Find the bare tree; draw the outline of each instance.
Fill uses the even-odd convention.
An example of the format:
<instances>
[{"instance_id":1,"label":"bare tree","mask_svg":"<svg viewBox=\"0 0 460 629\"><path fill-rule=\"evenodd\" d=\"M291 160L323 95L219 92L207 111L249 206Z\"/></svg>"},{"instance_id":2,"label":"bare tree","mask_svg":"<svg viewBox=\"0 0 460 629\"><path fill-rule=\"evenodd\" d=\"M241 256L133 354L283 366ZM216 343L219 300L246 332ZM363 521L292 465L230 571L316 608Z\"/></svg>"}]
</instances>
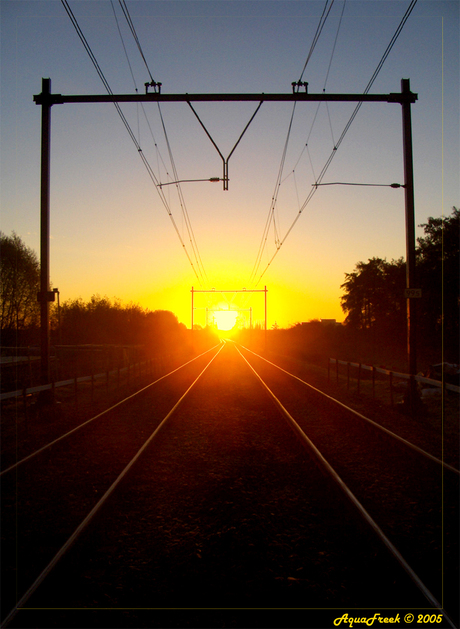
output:
<instances>
[{"instance_id":1,"label":"bare tree","mask_svg":"<svg viewBox=\"0 0 460 629\"><path fill-rule=\"evenodd\" d=\"M0 321L2 331L9 330L21 330L38 325L40 313L37 298L40 282L40 265L36 253L24 243L14 231L9 237L0 232L0 276L1 280L0 295Z\"/></svg>"}]
</instances>

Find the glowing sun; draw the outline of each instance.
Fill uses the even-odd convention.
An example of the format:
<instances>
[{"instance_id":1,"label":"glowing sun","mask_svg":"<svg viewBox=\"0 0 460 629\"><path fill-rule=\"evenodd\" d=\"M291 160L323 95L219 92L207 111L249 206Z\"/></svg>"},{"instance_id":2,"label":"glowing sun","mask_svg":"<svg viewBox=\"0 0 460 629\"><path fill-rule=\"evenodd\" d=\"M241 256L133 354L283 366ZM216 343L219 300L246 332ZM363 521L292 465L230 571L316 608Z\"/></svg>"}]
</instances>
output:
<instances>
[{"instance_id":1,"label":"glowing sun","mask_svg":"<svg viewBox=\"0 0 460 629\"><path fill-rule=\"evenodd\" d=\"M221 331L229 331L235 326L238 314L238 312L233 310L217 310L213 313L217 328Z\"/></svg>"}]
</instances>

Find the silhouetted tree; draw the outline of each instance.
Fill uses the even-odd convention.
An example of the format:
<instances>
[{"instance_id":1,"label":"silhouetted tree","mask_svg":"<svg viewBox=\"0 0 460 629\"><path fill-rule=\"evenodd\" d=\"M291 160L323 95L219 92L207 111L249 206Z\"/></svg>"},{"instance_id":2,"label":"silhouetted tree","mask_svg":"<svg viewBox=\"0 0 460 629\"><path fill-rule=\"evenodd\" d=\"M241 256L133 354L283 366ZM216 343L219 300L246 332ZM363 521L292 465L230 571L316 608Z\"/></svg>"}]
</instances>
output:
<instances>
[{"instance_id":1,"label":"silhouetted tree","mask_svg":"<svg viewBox=\"0 0 460 629\"><path fill-rule=\"evenodd\" d=\"M405 315L404 287L405 277L405 264L402 258L388 262L384 259L378 258L372 258L366 263L358 262L353 273L345 274L346 280L341 286L345 293L341 300L342 309L346 313L345 324L363 330L379 329L380 331L399 330L403 324Z\"/></svg>"},{"instance_id":2,"label":"silhouetted tree","mask_svg":"<svg viewBox=\"0 0 460 629\"><path fill-rule=\"evenodd\" d=\"M0 248L1 300L0 307L1 327L2 331L11 330L19 331L38 325L40 309L37 297L40 285L40 265L36 253L24 243L18 235L13 232L10 237L0 232Z\"/></svg>"},{"instance_id":3,"label":"silhouetted tree","mask_svg":"<svg viewBox=\"0 0 460 629\"><path fill-rule=\"evenodd\" d=\"M81 298L73 300L66 300L61 306L61 327L63 342L66 344L79 344L89 342L87 339L87 321L85 317L86 311L86 305Z\"/></svg>"},{"instance_id":4,"label":"silhouetted tree","mask_svg":"<svg viewBox=\"0 0 460 629\"><path fill-rule=\"evenodd\" d=\"M151 348L155 351L164 351L176 348L183 344L185 339L186 327L179 322L175 314L170 311L162 310L157 310L148 314L147 321L148 329Z\"/></svg>"},{"instance_id":5,"label":"silhouetted tree","mask_svg":"<svg viewBox=\"0 0 460 629\"><path fill-rule=\"evenodd\" d=\"M122 305L120 301L94 295L88 303L84 303L82 299L66 301L61 307L62 336L65 344L104 344L127 345L143 345L151 352L155 353L177 348L184 340L185 327L172 312L164 310L151 311L143 308L137 304Z\"/></svg>"},{"instance_id":6,"label":"silhouetted tree","mask_svg":"<svg viewBox=\"0 0 460 629\"><path fill-rule=\"evenodd\" d=\"M417 266L418 282L422 289L422 299L418 300L418 314L419 324L422 331L431 334L435 332L442 333L448 344L458 353L459 334L460 276L460 210L454 207L451 216L438 218L429 217L427 223L420 225L424 228L425 236L417 239L418 245L417 252Z\"/></svg>"},{"instance_id":7,"label":"silhouetted tree","mask_svg":"<svg viewBox=\"0 0 460 629\"><path fill-rule=\"evenodd\" d=\"M460 211L454 207L451 216L438 218L429 217L428 222L420 226L424 228L425 236L417 239L416 262L417 287L422 287L422 298L417 300L417 324L420 348L430 347L438 352L444 339L444 348L450 356L449 360L458 360L459 332L459 285L460 263L459 249L460 237ZM357 262L354 272L345 274L345 281L341 286L344 292L341 302L342 308L346 314L345 323L351 329L374 332L374 339L402 342L405 338L406 318L406 301L404 296L405 280L405 263L402 258L388 262L379 258L371 258L367 263Z\"/></svg>"}]
</instances>

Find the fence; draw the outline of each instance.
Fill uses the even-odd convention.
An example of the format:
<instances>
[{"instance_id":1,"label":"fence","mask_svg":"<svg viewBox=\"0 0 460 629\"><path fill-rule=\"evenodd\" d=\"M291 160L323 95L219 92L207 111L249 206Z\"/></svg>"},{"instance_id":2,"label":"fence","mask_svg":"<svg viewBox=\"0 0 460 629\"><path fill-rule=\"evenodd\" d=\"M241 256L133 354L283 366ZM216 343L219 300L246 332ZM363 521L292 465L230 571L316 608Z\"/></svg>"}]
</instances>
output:
<instances>
[{"instance_id":1,"label":"fence","mask_svg":"<svg viewBox=\"0 0 460 629\"><path fill-rule=\"evenodd\" d=\"M118 387L123 376L128 384L131 380L140 375L158 373L170 357L162 356L147 359L141 348L132 346L58 346L53 353L52 367L51 371L52 382L40 385L33 382L39 376L40 357L36 348L2 348L2 372L3 388L14 380L10 377L4 378L5 370L13 368L15 372L16 389L0 393L0 401L22 397L25 401L28 396L47 391L53 391L58 388L72 386L77 397L79 383L91 383L91 397L93 397L95 383L105 380L107 390L110 382L116 382Z\"/></svg>"},{"instance_id":2,"label":"fence","mask_svg":"<svg viewBox=\"0 0 460 629\"><path fill-rule=\"evenodd\" d=\"M335 365L336 381L338 385L339 381L339 365L346 366L347 389L349 389L352 376L351 369L355 370L355 379L357 382L357 391L360 392L361 381L365 378L364 372L371 372L372 388L372 395L375 399L375 386L377 374L385 375L389 377L389 388L391 405L393 406L395 389L399 383L410 380L412 376L406 374L378 367L358 363L343 361L333 358L328 358L328 380L330 383L331 373L331 365ZM440 389L443 394L447 390L460 393L460 386L449 383L444 380L440 381L418 375L413 376L416 382Z\"/></svg>"}]
</instances>

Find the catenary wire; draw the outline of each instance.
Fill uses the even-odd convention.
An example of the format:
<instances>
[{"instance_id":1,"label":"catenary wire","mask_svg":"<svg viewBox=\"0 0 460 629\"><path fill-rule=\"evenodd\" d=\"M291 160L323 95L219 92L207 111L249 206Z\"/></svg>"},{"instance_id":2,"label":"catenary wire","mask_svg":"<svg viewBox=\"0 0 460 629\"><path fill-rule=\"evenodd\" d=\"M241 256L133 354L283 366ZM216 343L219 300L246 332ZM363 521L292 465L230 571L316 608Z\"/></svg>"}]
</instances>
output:
<instances>
[{"instance_id":1,"label":"catenary wire","mask_svg":"<svg viewBox=\"0 0 460 629\"><path fill-rule=\"evenodd\" d=\"M125 18L136 42L138 49L146 67L148 73L152 82L154 83L154 80L145 57L138 37L133 23L127 6L125 0L119 0L120 6L125 16Z\"/></svg>"},{"instance_id":2,"label":"catenary wire","mask_svg":"<svg viewBox=\"0 0 460 629\"><path fill-rule=\"evenodd\" d=\"M130 72L133 81L135 92L138 93L138 89L136 83L133 71L127 51L121 30L115 9L113 2L113 0L110 0L113 13L117 28L121 41ZM136 104L137 114L137 118L138 134L137 136L140 144L140 131L139 108L139 103Z\"/></svg>"},{"instance_id":3,"label":"catenary wire","mask_svg":"<svg viewBox=\"0 0 460 629\"><path fill-rule=\"evenodd\" d=\"M303 211L314 195L316 191L331 163L338 149L355 118L362 104L362 101L357 104L340 137L333 149L322 169L312 189L306 198L293 221L282 239L276 249L256 283L255 287L259 284L265 274L299 219ZM363 94L367 94L375 81L383 65L416 4L418 0L412 0L384 53L365 89Z\"/></svg>"},{"instance_id":4,"label":"catenary wire","mask_svg":"<svg viewBox=\"0 0 460 629\"><path fill-rule=\"evenodd\" d=\"M111 3L114 15L121 41L125 54L125 55L133 81L134 88L136 93L138 93L138 89L137 85L132 68L132 67L127 51L124 40L114 6L113 0L111 0ZM141 101L140 105L143 111L145 121L149 129L151 137L153 141L156 150L157 156L157 161L160 160L165 170L167 175L169 176L168 169L162 157L155 137L149 120L145 110L144 104ZM160 166L158 162L158 171L160 171Z\"/></svg>"},{"instance_id":5,"label":"catenary wire","mask_svg":"<svg viewBox=\"0 0 460 629\"><path fill-rule=\"evenodd\" d=\"M276 182L268 215L266 221L263 233L255 263L250 277L249 282L251 284L256 276L258 270L260 266L264 250L267 242L271 224L274 220L274 212L277 201L278 194L286 156L296 107L296 103L294 102L292 110L286 138L281 159Z\"/></svg>"},{"instance_id":6,"label":"catenary wire","mask_svg":"<svg viewBox=\"0 0 460 629\"><path fill-rule=\"evenodd\" d=\"M117 28L121 41L125 55L133 82L136 93L138 92L138 90L132 67L130 61L124 41L122 33L120 27L113 2L113 0L110 0L114 16L116 22Z\"/></svg>"},{"instance_id":7,"label":"catenary wire","mask_svg":"<svg viewBox=\"0 0 460 629\"><path fill-rule=\"evenodd\" d=\"M334 3L334 0L331 3L328 8L328 4L329 0L326 1L320 20L318 24L317 29L306 60L302 71L300 77L299 82L301 82L303 78L306 69L320 36L328 17ZM326 14L327 7L328 9Z\"/></svg>"},{"instance_id":8,"label":"catenary wire","mask_svg":"<svg viewBox=\"0 0 460 629\"><path fill-rule=\"evenodd\" d=\"M158 109L161 121L169 156L173 171L174 178L177 183L175 184L177 189L181 208L190 242L201 277L202 276L203 280L208 279L201 257L189 216L181 186L179 182L179 177L172 151L163 116L160 105L158 102Z\"/></svg>"},{"instance_id":9,"label":"catenary wire","mask_svg":"<svg viewBox=\"0 0 460 629\"><path fill-rule=\"evenodd\" d=\"M182 190L179 180L180 178L175 163L161 110L160 104L158 102L158 109L173 172L175 181L177 181L176 187L178 194L180 207L184 220L190 243L198 272L203 280L207 277L199 250L186 205L185 199ZM152 82L154 82L153 76L150 70L132 19L127 6L125 0L119 0L119 3L145 65ZM153 135L144 107L142 108L153 138ZM158 149L156 142L155 145Z\"/></svg>"},{"instance_id":10,"label":"catenary wire","mask_svg":"<svg viewBox=\"0 0 460 629\"><path fill-rule=\"evenodd\" d=\"M331 68L334 56L339 34L341 27L342 22L346 4L346 0L344 0L337 30L334 42L330 60L323 87L323 92L327 91L326 90L326 86ZM325 103L327 111L332 140L334 147L335 143L334 137L328 102L326 101Z\"/></svg>"},{"instance_id":11,"label":"catenary wire","mask_svg":"<svg viewBox=\"0 0 460 629\"><path fill-rule=\"evenodd\" d=\"M288 145L291 133L294 116L296 108L296 104L294 102L287 134L274 191L269 211L256 258L249 281L250 285L255 280L262 261L262 257L267 243L272 222L274 229L276 250L278 250L282 243L278 235L275 218L275 209L277 205L280 186L284 180L282 178ZM326 0L310 49L299 80L300 85L306 69L331 10L334 0L331 3L328 8L329 0ZM340 19L335 38L324 85L325 88L331 66L345 7L344 1ZM319 109L320 103L319 103L313 120L304 150L307 146Z\"/></svg>"},{"instance_id":12,"label":"catenary wire","mask_svg":"<svg viewBox=\"0 0 460 629\"><path fill-rule=\"evenodd\" d=\"M164 193L159 186L159 182L148 161L144 154L140 145L125 116L118 103L114 102L115 107L130 137L133 142L144 165L159 195L168 214L187 258L198 280L201 285L201 280L180 233ZM65 9L80 39L109 95L114 95L98 63L96 58L89 45L67 1L68 0L60 0Z\"/></svg>"},{"instance_id":13,"label":"catenary wire","mask_svg":"<svg viewBox=\"0 0 460 629\"><path fill-rule=\"evenodd\" d=\"M261 263L263 253L267 242L271 224L273 221L275 234L275 242L278 250L281 241L276 237L275 214L275 206L277 205L280 186L283 181L282 176L290 136L294 117L296 103L294 103L286 140L281 160L280 167L270 208L256 260L250 278L250 282L254 281ZM300 82L302 78L322 30L322 29L332 7L332 3L325 17L328 1L326 1L311 48L302 72ZM343 8L335 40L327 75L330 69L340 27L343 15L344 7ZM319 109L318 105L310 130L304 150L308 147L308 143Z\"/></svg>"}]
</instances>

